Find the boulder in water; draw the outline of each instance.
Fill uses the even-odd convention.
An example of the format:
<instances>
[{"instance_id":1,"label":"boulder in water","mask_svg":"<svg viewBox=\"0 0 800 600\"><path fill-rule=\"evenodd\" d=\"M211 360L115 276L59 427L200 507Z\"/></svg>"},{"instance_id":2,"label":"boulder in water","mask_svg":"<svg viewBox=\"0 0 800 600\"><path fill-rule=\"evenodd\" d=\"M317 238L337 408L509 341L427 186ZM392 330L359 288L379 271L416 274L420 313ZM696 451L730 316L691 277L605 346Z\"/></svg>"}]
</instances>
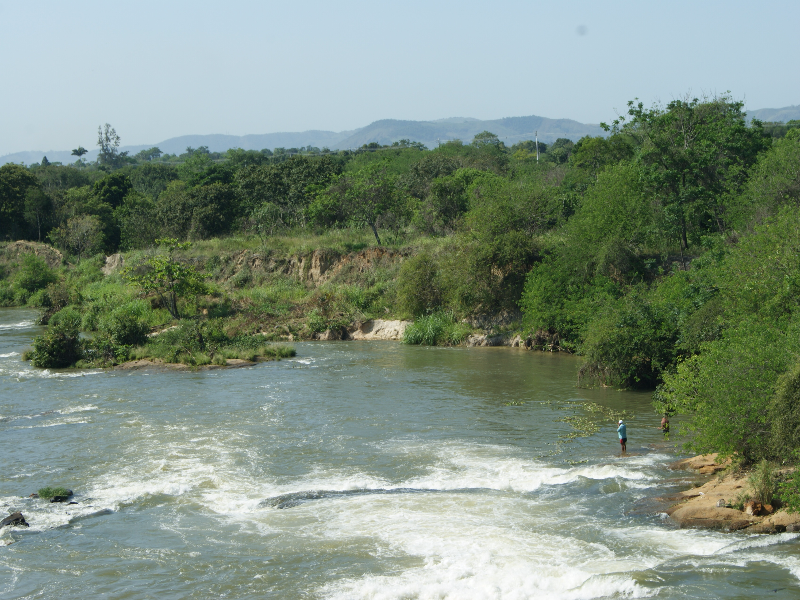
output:
<instances>
[{"instance_id":1,"label":"boulder in water","mask_svg":"<svg viewBox=\"0 0 800 600\"><path fill-rule=\"evenodd\" d=\"M53 496L50 500L51 503L62 503L66 502L69 498L73 496L73 490L66 490L66 494L57 495Z\"/></svg>"},{"instance_id":2,"label":"boulder in water","mask_svg":"<svg viewBox=\"0 0 800 600\"><path fill-rule=\"evenodd\" d=\"M21 512L18 511L11 514L5 518L0 521L0 528L7 526L16 526L29 527L29 525Z\"/></svg>"}]
</instances>

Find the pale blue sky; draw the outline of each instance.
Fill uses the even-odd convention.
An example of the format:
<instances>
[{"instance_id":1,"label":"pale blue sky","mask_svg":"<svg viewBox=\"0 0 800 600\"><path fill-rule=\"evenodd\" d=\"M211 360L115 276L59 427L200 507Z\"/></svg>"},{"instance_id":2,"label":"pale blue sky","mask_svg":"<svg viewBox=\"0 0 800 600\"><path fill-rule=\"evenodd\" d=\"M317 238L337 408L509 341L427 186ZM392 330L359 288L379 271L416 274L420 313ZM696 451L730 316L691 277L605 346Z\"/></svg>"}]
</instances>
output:
<instances>
[{"instance_id":1,"label":"pale blue sky","mask_svg":"<svg viewBox=\"0 0 800 600\"><path fill-rule=\"evenodd\" d=\"M797 25L800 21L800 1L770 1L502 1L346 1L330 2L182 1L88 2L0 0L0 155L18 151L95 147L97 125L111 122L126 144L147 144L183 134L229 133L238 135L312 129L341 130L357 128L381 118L424 120L463 115L483 119L530 115L594 122L612 119L635 96L649 104L686 95L729 91L752 109L800 104L800 76Z\"/></svg>"}]
</instances>

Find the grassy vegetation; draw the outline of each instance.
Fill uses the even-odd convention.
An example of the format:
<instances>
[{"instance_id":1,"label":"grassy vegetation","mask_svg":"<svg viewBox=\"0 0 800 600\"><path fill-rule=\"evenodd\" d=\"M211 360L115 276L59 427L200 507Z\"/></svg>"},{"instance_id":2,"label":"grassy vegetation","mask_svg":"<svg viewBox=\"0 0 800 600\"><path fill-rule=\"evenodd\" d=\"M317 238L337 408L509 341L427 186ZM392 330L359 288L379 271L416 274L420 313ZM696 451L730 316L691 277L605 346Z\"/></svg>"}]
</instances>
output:
<instances>
[{"instance_id":1,"label":"grassy vegetation","mask_svg":"<svg viewBox=\"0 0 800 600\"><path fill-rule=\"evenodd\" d=\"M51 499L55 497L66 497L72 494L67 488L61 487L55 487L45 486L47 487L40 488L37 493L40 499Z\"/></svg>"},{"instance_id":2,"label":"grassy vegetation","mask_svg":"<svg viewBox=\"0 0 800 600\"><path fill-rule=\"evenodd\" d=\"M440 346L460 345L472 331L471 327L457 321L451 312L438 312L420 317L412 324L406 328L403 340L405 344Z\"/></svg>"}]
</instances>

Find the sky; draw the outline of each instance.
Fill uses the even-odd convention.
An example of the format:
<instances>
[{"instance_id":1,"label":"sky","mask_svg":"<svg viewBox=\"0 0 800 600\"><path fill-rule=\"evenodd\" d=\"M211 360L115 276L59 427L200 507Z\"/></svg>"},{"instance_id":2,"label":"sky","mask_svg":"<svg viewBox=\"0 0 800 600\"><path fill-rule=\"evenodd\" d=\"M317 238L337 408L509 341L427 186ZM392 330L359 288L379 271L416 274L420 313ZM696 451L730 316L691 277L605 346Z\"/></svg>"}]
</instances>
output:
<instances>
[{"instance_id":1,"label":"sky","mask_svg":"<svg viewBox=\"0 0 800 600\"><path fill-rule=\"evenodd\" d=\"M111 123L126 145L151 144L179 135L223 133L238 135L317 129L340 131L358 128L380 119L430 120L451 117L496 118L533 115L592 123L613 120L634 97L649 105L682 97L729 93L752 110L800 104L800 75L796 26L800 21L800 2L795 0L653 1L578 0L480 1L238 1L172 0L119 2L0 0L0 155L27 150L61 150L96 146L98 124Z\"/></svg>"}]
</instances>

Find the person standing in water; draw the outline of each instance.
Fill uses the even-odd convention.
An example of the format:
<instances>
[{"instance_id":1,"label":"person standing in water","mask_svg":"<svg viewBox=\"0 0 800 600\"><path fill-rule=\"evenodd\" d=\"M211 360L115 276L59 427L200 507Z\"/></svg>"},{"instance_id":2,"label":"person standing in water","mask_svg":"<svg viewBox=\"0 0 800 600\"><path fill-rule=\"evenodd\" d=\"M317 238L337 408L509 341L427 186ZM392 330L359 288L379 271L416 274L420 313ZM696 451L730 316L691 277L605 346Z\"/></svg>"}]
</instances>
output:
<instances>
[{"instance_id":1,"label":"person standing in water","mask_svg":"<svg viewBox=\"0 0 800 600\"><path fill-rule=\"evenodd\" d=\"M670 432L670 427L668 413L664 413L664 415L661 421L660 429L664 433L666 438L668 438L669 430Z\"/></svg>"},{"instance_id":2,"label":"person standing in water","mask_svg":"<svg viewBox=\"0 0 800 600\"><path fill-rule=\"evenodd\" d=\"M624 420L619 420L618 424L618 428L617 430L623 454L627 453L626 452L626 447L627 439L626 426L623 421Z\"/></svg>"}]
</instances>

